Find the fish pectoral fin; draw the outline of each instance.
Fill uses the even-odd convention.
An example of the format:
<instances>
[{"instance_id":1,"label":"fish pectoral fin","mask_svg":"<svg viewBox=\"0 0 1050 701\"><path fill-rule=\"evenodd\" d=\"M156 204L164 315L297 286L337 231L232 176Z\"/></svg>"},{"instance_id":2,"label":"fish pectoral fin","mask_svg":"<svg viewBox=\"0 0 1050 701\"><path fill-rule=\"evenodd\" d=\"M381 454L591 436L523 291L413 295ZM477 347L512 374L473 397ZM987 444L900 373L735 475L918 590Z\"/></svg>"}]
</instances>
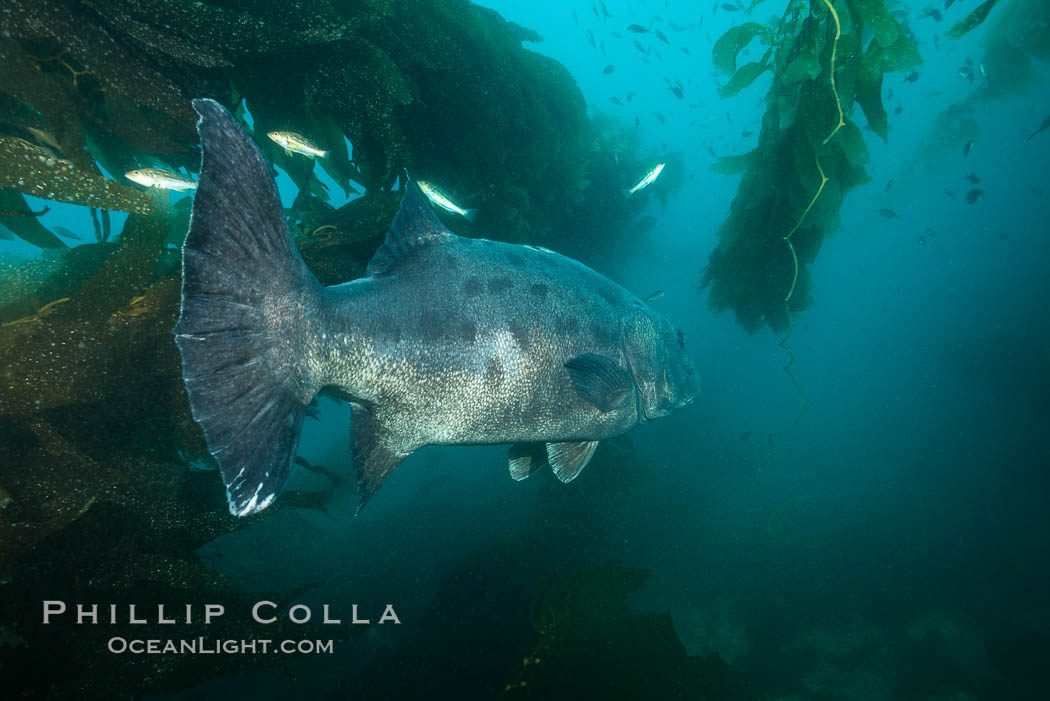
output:
<instances>
[{"instance_id":1,"label":"fish pectoral fin","mask_svg":"<svg viewBox=\"0 0 1050 701\"><path fill-rule=\"evenodd\" d=\"M574 357L565 363L577 394L582 398L603 412L611 411L621 405L634 388L634 384L629 374L614 361L606 356L590 353Z\"/></svg>"},{"instance_id":2,"label":"fish pectoral fin","mask_svg":"<svg viewBox=\"0 0 1050 701\"><path fill-rule=\"evenodd\" d=\"M558 479L565 483L574 480L591 459L599 441L582 441L575 442L550 443L546 445L548 461Z\"/></svg>"},{"instance_id":3,"label":"fish pectoral fin","mask_svg":"<svg viewBox=\"0 0 1050 701\"><path fill-rule=\"evenodd\" d=\"M515 443L509 448L508 459L510 476L516 481L524 480L543 465L546 461L546 450L543 443Z\"/></svg>"},{"instance_id":4,"label":"fish pectoral fin","mask_svg":"<svg viewBox=\"0 0 1050 701\"><path fill-rule=\"evenodd\" d=\"M382 485L385 480L412 450L404 450L399 447L393 437L374 413L360 404L352 403L351 430L351 445L353 464L357 477L359 500L357 514Z\"/></svg>"}]
</instances>

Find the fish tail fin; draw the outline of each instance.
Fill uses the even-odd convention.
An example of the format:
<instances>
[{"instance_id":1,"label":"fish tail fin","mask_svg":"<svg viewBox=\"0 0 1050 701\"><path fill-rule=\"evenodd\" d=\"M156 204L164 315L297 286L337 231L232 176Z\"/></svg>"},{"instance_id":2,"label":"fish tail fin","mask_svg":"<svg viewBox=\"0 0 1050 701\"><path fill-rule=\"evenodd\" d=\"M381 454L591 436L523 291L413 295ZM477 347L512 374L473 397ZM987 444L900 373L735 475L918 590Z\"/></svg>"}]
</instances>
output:
<instances>
[{"instance_id":1,"label":"fish tail fin","mask_svg":"<svg viewBox=\"0 0 1050 701\"><path fill-rule=\"evenodd\" d=\"M464 211L463 216L467 221L473 223L479 210L475 209L468 209Z\"/></svg>"},{"instance_id":2,"label":"fish tail fin","mask_svg":"<svg viewBox=\"0 0 1050 701\"><path fill-rule=\"evenodd\" d=\"M317 153L317 157L322 159L327 158L330 152L331 151L325 150L320 150L318 154Z\"/></svg>"},{"instance_id":3,"label":"fish tail fin","mask_svg":"<svg viewBox=\"0 0 1050 701\"><path fill-rule=\"evenodd\" d=\"M251 139L221 105L211 100L194 100L202 149L202 166L184 249L180 316L174 331L182 360L182 374L193 416L201 426L226 486L230 513L244 517L268 507L290 475L305 411L314 389L303 362L305 339L301 321L319 300L323 289L306 267L291 239L269 166Z\"/></svg>"}]
</instances>

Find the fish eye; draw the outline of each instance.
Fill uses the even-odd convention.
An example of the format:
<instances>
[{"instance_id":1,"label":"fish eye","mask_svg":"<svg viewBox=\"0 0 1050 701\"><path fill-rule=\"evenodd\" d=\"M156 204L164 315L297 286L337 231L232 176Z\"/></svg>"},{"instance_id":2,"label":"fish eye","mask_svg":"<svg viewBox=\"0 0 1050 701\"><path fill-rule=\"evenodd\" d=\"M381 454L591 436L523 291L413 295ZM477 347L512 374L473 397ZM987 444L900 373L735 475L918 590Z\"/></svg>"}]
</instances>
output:
<instances>
[{"instance_id":1,"label":"fish eye","mask_svg":"<svg viewBox=\"0 0 1050 701\"><path fill-rule=\"evenodd\" d=\"M684 335L682 331L679 328L677 331L677 338L680 348L684 349L685 344Z\"/></svg>"}]
</instances>

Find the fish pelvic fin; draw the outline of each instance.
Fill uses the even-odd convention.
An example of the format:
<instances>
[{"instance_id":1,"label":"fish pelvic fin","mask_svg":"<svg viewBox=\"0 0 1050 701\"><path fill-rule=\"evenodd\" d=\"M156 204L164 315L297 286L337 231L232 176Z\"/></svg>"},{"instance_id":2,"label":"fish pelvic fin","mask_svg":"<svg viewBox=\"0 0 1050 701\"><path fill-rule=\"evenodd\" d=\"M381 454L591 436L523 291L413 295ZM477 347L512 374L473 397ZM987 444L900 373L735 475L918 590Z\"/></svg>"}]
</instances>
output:
<instances>
[{"instance_id":1,"label":"fish pelvic fin","mask_svg":"<svg viewBox=\"0 0 1050 701\"><path fill-rule=\"evenodd\" d=\"M369 409L359 403L351 403L351 443L353 466L357 476L358 492L360 501L355 515L360 512L371 499L388 477L412 450L404 450L399 447L391 434L381 420Z\"/></svg>"},{"instance_id":2,"label":"fish pelvic fin","mask_svg":"<svg viewBox=\"0 0 1050 701\"><path fill-rule=\"evenodd\" d=\"M223 107L213 100L194 100L202 149L202 166L183 254L180 316L174 331L182 362L182 374L192 414L203 430L210 451L218 463L226 487L230 513L245 517L271 505L290 475L306 405L312 399L292 341L301 335L295 325L322 290L300 257L292 241L269 166L257 146Z\"/></svg>"},{"instance_id":3,"label":"fish pelvic fin","mask_svg":"<svg viewBox=\"0 0 1050 701\"><path fill-rule=\"evenodd\" d=\"M565 484L575 479L592 458L599 441L577 441L574 442L548 443L546 447L548 460L556 477Z\"/></svg>"}]
</instances>

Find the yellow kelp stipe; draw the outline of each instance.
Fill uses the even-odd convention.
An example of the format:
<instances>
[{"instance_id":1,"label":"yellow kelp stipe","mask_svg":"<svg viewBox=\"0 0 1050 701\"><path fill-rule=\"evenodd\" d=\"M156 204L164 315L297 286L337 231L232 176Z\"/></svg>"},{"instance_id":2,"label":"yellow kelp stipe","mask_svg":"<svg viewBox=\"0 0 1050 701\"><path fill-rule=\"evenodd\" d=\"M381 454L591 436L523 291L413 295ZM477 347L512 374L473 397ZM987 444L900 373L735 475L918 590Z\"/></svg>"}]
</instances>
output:
<instances>
[{"instance_id":1,"label":"yellow kelp stipe","mask_svg":"<svg viewBox=\"0 0 1050 701\"><path fill-rule=\"evenodd\" d=\"M798 258L791 239L800 227L823 192L829 179L824 172L820 160L819 155L815 155L815 163L821 179L820 185L793 228L783 238L792 257L793 267L793 275L791 284L784 298L785 312L788 318L788 329L778 345L788 353L788 362L782 369L788 376L792 384L802 401L799 413L788 427L769 434L768 441L772 452L769 458L776 454L774 438L780 434L794 429L801 420L808 407L808 402L791 369L794 361L793 351L786 345L794 329L794 318L789 305L795 290L798 278ZM829 0L823 0L835 25L835 32L830 59L830 85L834 96L838 114L838 122L821 144L827 144L845 124L841 103L835 83L835 65L838 42L841 36L841 24L837 13Z\"/></svg>"}]
</instances>

